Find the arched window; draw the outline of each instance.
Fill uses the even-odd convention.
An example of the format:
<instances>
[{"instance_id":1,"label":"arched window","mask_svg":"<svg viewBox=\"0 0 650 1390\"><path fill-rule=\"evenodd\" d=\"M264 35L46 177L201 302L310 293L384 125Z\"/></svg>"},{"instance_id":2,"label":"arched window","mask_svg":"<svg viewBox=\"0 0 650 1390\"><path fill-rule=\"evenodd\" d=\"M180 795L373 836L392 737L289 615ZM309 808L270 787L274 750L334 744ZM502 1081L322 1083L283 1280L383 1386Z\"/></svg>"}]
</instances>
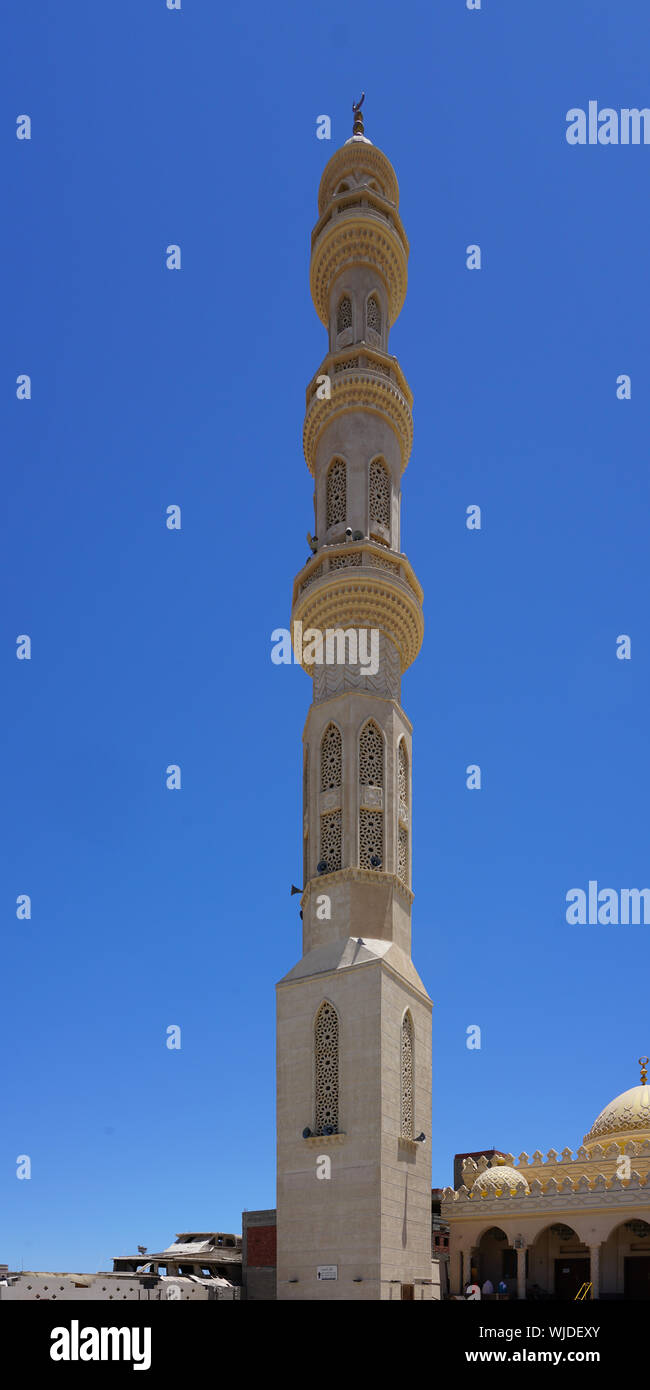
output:
<instances>
[{"instance_id":1,"label":"arched window","mask_svg":"<svg viewBox=\"0 0 650 1390\"><path fill-rule=\"evenodd\" d=\"M369 720L364 726L361 732L359 742L359 781L363 784L382 788L384 784L384 773L383 769L384 757L384 751L383 738L380 730L373 720Z\"/></svg>"},{"instance_id":2,"label":"arched window","mask_svg":"<svg viewBox=\"0 0 650 1390\"><path fill-rule=\"evenodd\" d=\"M381 808L381 792L368 793L367 788L382 788L384 784L384 745L381 730L371 719L364 725L359 738L359 782L365 790L366 805L359 809L359 862L361 867L377 870L383 867L383 809L374 809L378 797Z\"/></svg>"},{"instance_id":3,"label":"arched window","mask_svg":"<svg viewBox=\"0 0 650 1390\"><path fill-rule=\"evenodd\" d=\"M314 1046L315 1062L315 1129L317 1134L322 1134L327 1128L337 1133L339 1120L339 1024L337 1012L328 1001L323 1001L316 1017Z\"/></svg>"},{"instance_id":4,"label":"arched window","mask_svg":"<svg viewBox=\"0 0 650 1390\"><path fill-rule=\"evenodd\" d=\"M309 870L309 759L309 745L304 748L303 771L303 884L306 884L310 875Z\"/></svg>"},{"instance_id":5,"label":"arched window","mask_svg":"<svg viewBox=\"0 0 650 1390\"><path fill-rule=\"evenodd\" d=\"M410 1139L414 1138L414 1109L413 1104L414 1082L413 1047L413 1026L411 1014L407 1010L402 1021L401 1036L401 1104L400 1131L402 1137Z\"/></svg>"},{"instance_id":6,"label":"arched window","mask_svg":"<svg viewBox=\"0 0 650 1390\"><path fill-rule=\"evenodd\" d=\"M340 788L342 779L342 739L340 731L334 723L329 723L325 730L321 741L320 786L321 791Z\"/></svg>"},{"instance_id":7,"label":"arched window","mask_svg":"<svg viewBox=\"0 0 650 1390\"><path fill-rule=\"evenodd\" d=\"M409 884L409 768L408 753L405 739L401 738L398 747L398 819L397 870L399 878L408 888Z\"/></svg>"},{"instance_id":8,"label":"arched window","mask_svg":"<svg viewBox=\"0 0 650 1390\"><path fill-rule=\"evenodd\" d=\"M346 465L342 459L334 459L328 468L326 488L327 529L336 524L342 524L346 522L347 506Z\"/></svg>"},{"instance_id":9,"label":"arched window","mask_svg":"<svg viewBox=\"0 0 650 1390\"><path fill-rule=\"evenodd\" d=\"M408 803L409 799L408 792L409 779L408 756L405 739L401 737L398 747L398 784L400 807L401 812L403 806L404 810L408 812ZM403 819L407 819L406 815Z\"/></svg>"},{"instance_id":10,"label":"arched window","mask_svg":"<svg viewBox=\"0 0 650 1390\"><path fill-rule=\"evenodd\" d=\"M337 335L352 327L352 306L350 298L346 294L339 302L337 312L336 329Z\"/></svg>"},{"instance_id":11,"label":"arched window","mask_svg":"<svg viewBox=\"0 0 650 1390\"><path fill-rule=\"evenodd\" d=\"M326 864L328 873L342 868L342 823L341 810L339 809L320 815L320 860Z\"/></svg>"},{"instance_id":12,"label":"arched window","mask_svg":"<svg viewBox=\"0 0 650 1390\"><path fill-rule=\"evenodd\" d=\"M408 863L409 859L408 832L401 824L398 831L398 876L405 886L409 887L409 870Z\"/></svg>"},{"instance_id":13,"label":"arched window","mask_svg":"<svg viewBox=\"0 0 650 1390\"><path fill-rule=\"evenodd\" d=\"M371 461L369 469L369 516L371 527L375 522L390 529L391 519L391 489L390 474L383 460L376 458Z\"/></svg>"},{"instance_id":14,"label":"arched window","mask_svg":"<svg viewBox=\"0 0 650 1390\"><path fill-rule=\"evenodd\" d=\"M382 317L381 306L378 297L373 294L367 299L366 316L367 328L376 333L380 338L382 329Z\"/></svg>"}]
</instances>

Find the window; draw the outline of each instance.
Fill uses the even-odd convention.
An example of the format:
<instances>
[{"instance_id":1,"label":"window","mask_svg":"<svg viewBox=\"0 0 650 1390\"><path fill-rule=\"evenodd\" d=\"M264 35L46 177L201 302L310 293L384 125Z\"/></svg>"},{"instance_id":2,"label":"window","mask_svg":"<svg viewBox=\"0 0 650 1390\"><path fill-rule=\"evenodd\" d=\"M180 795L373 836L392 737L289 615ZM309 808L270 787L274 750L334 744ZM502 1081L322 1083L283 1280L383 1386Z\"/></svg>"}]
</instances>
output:
<instances>
[{"instance_id":1,"label":"window","mask_svg":"<svg viewBox=\"0 0 650 1390\"><path fill-rule=\"evenodd\" d=\"M337 313L336 329L337 335L352 327L352 305L349 296L344 296L339 302Z\"/></svg>"},{"instance_id":2,"label":"window","mask_svg":"<svg viewBox=\"0 0 650 1390\"><path fill-rule=\"evenodd\" d=\"M370 719L364 726L359 737L359 783L364 787L382 788L384 784L384 745L381 729ZM359 863L361 867L377 870L383 866L383 811L361 807L359 813Z\"/></svg>"},{"instance_id":3,"label":"window","mask_svg":"<svg viewBox=\"0 0 650 1390\"><path fill-rule=\"evenodd\" d=\"M363 727L359 741L359 780L361 784L382 787L384 782L383 769L383 738L380 729L371 719Z\"/></svg>"},{"instance_id":4,"label":"window","mask_svg":"<svg viewBox=\"0 0 650 1390\"><path fill-rule=\"evenodd\" d=\"M309 820L308 814L309 808L309 748L307 745L304 750L303 773L303 822L304 826L303 845L303 882L305 885L309 877L309 834L308 830Z\"/></svg>"},{"instance_id":5,"label":"window","mask_svg":"<svg viewBox=\"0 0 650 1390\"><path fill-rule=\"evenodd\" d=\"M342 867L342 821L340 809L320 816L320 860L326 863L328 872L336 871Z\"/></svg>"},{"instance_id":6,"label":"window","mask_svg":"<svg viewBox=\"0 0 650 1390\"><path fill-rule=\"evenodd\" d=\"M408 845L408 832L400 825L398 833L398 875L401 881L408 887L409 874L408 869L409 852Z\"/></svg>"},{"instance_id":7,"label":"window","mask_svg":"<svg viewBox=\"0 0 650 1390\"><path fill-rule=\"evenodd\" d=\"M391 485L389 472L383 460L378 458L371 461L369 471L369 516L371 527L375 522L389 529L391 521Z\"/></svg>"},{"instance_id":8,"label":"window","mask_svg":"<svg viewBox=\"0 0 650 1390\"><path fill-rule=\"evenodd\" d=\"M315 1130L318 1135L328 1128L337 1133L339 1120L338 1110L339 1092L339 1024L337 1012L329 1001L324 1001L318 1012L315 1025Z\"/></svg>"},{"instance_id":9,"label":"window","mask_svg":"<svg viewBox=\"0 0 650 1390\"><path fill-rule=\"evenodd\" d=\"M398 819L397 870L399 878L408 888L409 884L409 831L408 824L409 816L408 812L409 802L409 772L408 755L405 738L401 738L398 747Z\"/></svg>"},{"instance_id":10,"label":"window","mask_svg":"<svg viewBox=\"0 0 650 1390\"><path fill-rule=\"evenodd\" d=\"M408 763L408 755L406 747L405 739L401 737L398 747L398 782L400 809L407 811L409 798L408 793L409 776Z\"/></svg>"},{"instance_id":11,"label":"window","mask_svg":"<svg viewBox=\"0 0 650 1390\"><path fill-rule=\"evenodd\" d=\"M413 1026L410 1012L406 1011L402 1021L401 1038L401 1133L402 1137L412 1139L414 1126L413 1107Z\"/></svg>"},{"instance_id":12,"label":"window","mask_svg":"<svg viewBox=\"0 0 650 1390\"><path fill-rule=\"evenodd\" d=\"M380 869L383 864L383 813L361 808L359 815L359 860L361 868Z\"/></svg>"},{"instance_id":13,"label":"window","mask_svg":"<svg viewBox=\"0 0 650 1390\"><path fill-rule=\"evenodd\" d=\"M368 299L366 309L366 316L367 328L380 337L382 329L382 316L380 303L376 295L371 295Z\"/></svg>"},{"instance_id":14,"label":"window","mask_svg":"<svg viewBox=\"0 0 650 1390\"><path fill-rule=\"evenodd\" d=\"M347 508L346 473L346 463L340 459L334 459L329 467L327 476L326 493L327 528L339 524L344 524L346 520Z\"/></svg>"},{"instance_id":15,"label":"window","mask_svg":"<svg viewBox=\"0 0 650 1390\"><path fill-rule=\"evenodd\" d=\"M342 739L340 731L334 723L329 723L324 732L321 742L321 765L320 788L323 791L341 787L342 775Z\"/></svg>"}]
</instances>

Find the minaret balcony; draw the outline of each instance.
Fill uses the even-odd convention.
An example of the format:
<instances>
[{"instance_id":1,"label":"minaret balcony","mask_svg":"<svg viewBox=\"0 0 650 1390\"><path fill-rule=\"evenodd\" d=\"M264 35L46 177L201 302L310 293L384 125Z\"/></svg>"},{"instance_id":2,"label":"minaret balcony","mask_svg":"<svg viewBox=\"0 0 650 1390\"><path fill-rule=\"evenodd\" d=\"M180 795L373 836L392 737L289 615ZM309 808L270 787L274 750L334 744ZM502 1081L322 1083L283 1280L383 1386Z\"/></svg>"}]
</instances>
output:
<instances>
[{"instance_id":1,"label":"minaret balcony","mask_svg":"<svg viewBox=\"0 0 650 1390\"><path fill-rule=\"evenodd\" d=\"M389 298L389 315L391 326L396 321L403 306L407 285L408 242L398 215L379 199L351 199L332 204L321 217L313 231L310 280L312 297L316 311L325 326L329 323L330 286L347 266L366 264L377 270L386 286Z\"/></svg>"},{"instance_id":2,"label":"minaret balcony","mask_svg":"<svg viewBox=\"0 0 650 1390\"><path fill-rule=\"evenodd\" d=\"M424 626L422 611L423 591L406 557L367 543L323 546L295 578L292 605L292 623L301 622L303 633L312 628L321 632L339 629L377 629L391 640L399 653L401 672L405 671L417 656L422 642ZM309 675L315 674L313 666L300 662Z\"/></svg>"},{"instance_id":3,"label":"minaret balcony","mask_svg":"<svg viewBox=\"0 0 650 1390\"><path fill-rule=\"evenodd\" d=\"M406 258L409 253L409 243L395 204L367 188L360 188L357 193L352 192L332 198L322 213L311 234L311 249L313 253L316 244L326 228L351 212L381 219L395 232L402 245Z\"/></svg>"},{"instance_id":4,"label":"minaret balcony","mask_svg":"<svg viewBox=\"0 0 650 1390\"><path fill-rule=\"evenodd\" d=\"M316 450L323 431L335 416L359 410L368 410L385 418L396 434L400 447L403 471L407 465L413 443L412 394L396 358L368 346L364 341L341 351L327 356L308 385L306 393L306 411L303 432L304 455L311 474L315 473ZM318 394L319 388L318 377L328 376L330 383L330 397L321 399Z\"/></svg>"}]
</instances>

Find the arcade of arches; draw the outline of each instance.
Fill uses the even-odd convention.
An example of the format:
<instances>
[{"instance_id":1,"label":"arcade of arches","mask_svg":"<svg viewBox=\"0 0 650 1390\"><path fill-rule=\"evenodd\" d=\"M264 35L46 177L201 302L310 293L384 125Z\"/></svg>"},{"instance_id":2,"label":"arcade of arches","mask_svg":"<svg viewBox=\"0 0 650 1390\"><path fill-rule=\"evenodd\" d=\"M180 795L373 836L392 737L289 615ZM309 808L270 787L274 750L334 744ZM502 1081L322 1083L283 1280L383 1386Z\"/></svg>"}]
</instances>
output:
<instances>
[{"instance_id":1,"label":"arcade of arches","mask_svg":"<svg viewBox=\"0 0 650 1390\"><path fill-rule=\"evenodd\" d=\"M465 1160L460 1189L444 1188L441 1215L450 1225L451 1294L461 1295L466 1283L490 1280L495 1290L503 1280L510 1296L522 1299L550 1298L572 1300L594 1298L650 1299L650 1091L643 1066L641 1083L616 1097L597 1118L574 1157L571 1150L525 1153L515 1162L514 1155Z\"/></svg>"}]
</instances>

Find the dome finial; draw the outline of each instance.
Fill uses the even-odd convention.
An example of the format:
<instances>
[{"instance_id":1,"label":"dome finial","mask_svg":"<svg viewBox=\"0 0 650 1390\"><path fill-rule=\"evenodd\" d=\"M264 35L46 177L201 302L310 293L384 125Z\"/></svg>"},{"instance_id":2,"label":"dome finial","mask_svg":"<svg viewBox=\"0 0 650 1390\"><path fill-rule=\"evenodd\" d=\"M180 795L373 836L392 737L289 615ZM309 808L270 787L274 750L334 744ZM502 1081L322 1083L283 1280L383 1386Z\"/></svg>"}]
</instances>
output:
<instances>
[{"instance_id":1,"label":"dome finial","mask_svg":"<svg viewBox=\"0 0 650 1390\"><path fill-rule=\"evenodd\" d=\"M641 1074L640 1085L647 1085L647 1068L650 1063L650 1058L646 1057L641 1057L638 1059L641 1067Z\"/></svg>"},{"instance_id":2,"label":"dome finial","mask_svg":"<svg viewBox=\"0 0 650 1390\"><path fill-rule=\"evenodd\" d=\"M354 119L353 124L353 135L364 135L364 125L363 116L361 112L361 107L365 97L365 91L360 100L352 105Z\"/></svg>"}]
</instances>

